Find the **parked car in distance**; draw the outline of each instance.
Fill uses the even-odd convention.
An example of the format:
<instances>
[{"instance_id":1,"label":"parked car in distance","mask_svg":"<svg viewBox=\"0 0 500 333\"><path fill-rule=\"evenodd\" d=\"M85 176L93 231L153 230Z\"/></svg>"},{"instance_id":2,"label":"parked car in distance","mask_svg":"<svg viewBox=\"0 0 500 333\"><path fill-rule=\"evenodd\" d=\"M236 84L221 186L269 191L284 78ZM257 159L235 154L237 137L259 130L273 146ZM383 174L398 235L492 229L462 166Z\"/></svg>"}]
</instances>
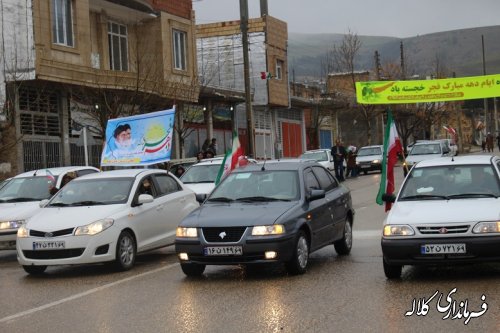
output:
<instances>
[{"instance_id":1,"label":"parked car in distance","mask_svg":"<svg viewBox=\"0 0 500 333\"><path fill-rule=\"evenodd\" d=\"M83 264L114 261L118 269L127 270L133 267L138 253L174 244L176 228L182 219L199 205L193 192L185 187L176 177L164 170L146 169L126 169L103 172L79 178L71 182L60 191L34 216L17 231L17 247L18 261L29 274L42 274L49 265Z\"/></svg>"},{"instance_id":2,"label":"parked car in distance","mask_svg":"<svg viewBox=\"0 0 500 333\"><path fill-rule=\"evenodd\" d=\"M210 194L215 187L215 181L222 164L224 157L215 157L217 158L205 159L200 162L193 165L179 178L186 186L186 187L192 190L197 194L204 195ZM255 164L257 161L253 159L248 159L249 163Z\"/></svg>"},{"instance_id":3,"label":"parked car in distance","mask_svg":"<svg viewBox=\"0 0 500 333\"><path fill-rule=\"evenodd\" d=\"M311 159L316 161L320 164L326 168L331 171L334 171L334 163L333 158L331 154L331 150L329 149L317 149L315 150L309 150L304 152L304 153L299 156L299 159Z\"/></svg>"},{"instance_id":4,"label":"parked car in distance","mask_svg":"<svg viewBox=\"0 0 500 333\"><path fill-rule=\"evenodd\" d=\"M83 166L77 167L73 166L71 167L64 167L43 169L26 172L18 175L10 179L11 180L0 188L0 250L15 250L15 246L17 230L23 223L40 209L39 202L52 196L51 190L60 188L66 175L72 174L75 178L90 173L96 173L100 170L93 167Z\"/></svg>"},{"instance_id":5,"label":"parked car in distance","mask_svg":"<svg viewBox=\"0 0 500 333\"><path fill-rule=\"evenodd\" d=\"M234 170L215 189L201 207L187 216L178 227L175 247L184 273L189 276L198 276L204 272L206 265L228 265L270 263L284 263L291 274L300 274L306 271L310 253L333 243L338 254L345 255L350 253L352 245L352 229L354 218L354 210L349 189L338 182L327 169L312 160L289 159L291 160L268 161L264 164L250 165Z\"/></svg>"},{"instance_id":6,"label":"parked car in distance","mask_svg":"<svg viewBox=\"0 0 500 333\"><path fill-rule=\"evenodd\" d=\"M409 171L414 164L421 161L446 156L450 153L450 149L446 147L445 143L439 140L431 140L427 141L417 141L413 146L405 160L405 165Z\"/></svg>"},{"instance_id":7,"label":"parked car in distance","mask_svg":"<svg viewBox=\"0 0 500 333\"><path fill-rule=\"evenodd\" d=\"M440 139L439 141L443 142L444 146L450 151L448 154L448 156L454 156L458 155L458 148L456 144L450 139Z\"/></svg>"},{"instance_id":8,"label":"parked car in distance","mask_svg":"<svg viewBox=\"0 0 500 333\"><path fill-rule=\"evenodd\" d=\"M356 164L358 169L358 173L362 172L366 175L370 171L382 171L383 149L383 145L373 145L371 146L365 146L360 148L357 152L356 160Z\"/></svg>"},{"instance_id":9,"label":"parked car in distance","mask_svg":"<svg viewBox=\"0 0 500 333\"><path fill-rule=\"evenodd\" d=\"M384 196L385 201L395 202L384 221L383 234L381 242L383 255L383 266L386 277L391 279L400 277L403 265L451 265L488 261L499 262L500 255L500 157L485 155L446 157L427 160L417 163L405 179L397 196Z\"/></svg>"}]
</instances>

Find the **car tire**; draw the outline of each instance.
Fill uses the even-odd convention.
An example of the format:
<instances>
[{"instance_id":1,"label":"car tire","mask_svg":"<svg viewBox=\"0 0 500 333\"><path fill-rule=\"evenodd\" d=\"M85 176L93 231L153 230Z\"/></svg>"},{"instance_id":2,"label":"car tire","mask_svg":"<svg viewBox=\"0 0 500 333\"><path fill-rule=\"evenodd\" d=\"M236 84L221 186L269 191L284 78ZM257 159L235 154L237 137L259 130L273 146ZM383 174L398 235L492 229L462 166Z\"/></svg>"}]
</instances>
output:
<instances>
[{"instance_id":1,"label":"car tire","mask_svg":"<svg viewBox=\"0 0 500 333\"><path fill-rule=\"evenodd\" d=\"M191 277L198 277L202 275L206 267L207 266L202 264L188 263L181 263L181 268L185 275Z\"/></svg>"},{"instance_id":2,"label":"car tire","mask_svg":"<svg viewBox=\"0 0 500 333\"><path fill-rule=\"evenodd\" d=\"M402 265L392 265L388 264L385 260L383 260L383 264L384 272L387 278L390 279L398 279L401 277L402 269Z\"/></svg>"},{"instance_id":3,"label":"car tire","mask_svg":"<svg viewBox=\"0 0 500 333\"><path fill-rule=\"evenodd\" d=\"M353 241L352 224L350 220L346 218L342 239L339 240L334 242L334 246L336 251L339 255L347 255L351 252Z\"/></svg>"},{"instance_id":4,"label":"car tire","mask_svg":"<svg viewBox=\"0 0 500 333\"><path fill-rule=\"evenodd\" d=\"M47 267L46 265L41 266L29 265L23 265L23 269L28 273L31 275L40 275L44 273Z\"/></svg>"},{"instance_id":5,"label":"car tire","mask_svg":"<svg viewBox=\"0 0 500 333\"><path fill-rule=\"evenodd\" d=\"M295 275L302 274L306 272L309 256L309 244L305 233L301 230L299 230L294 244L293 255L289 262L285 263L286 268L289 273Z\"/></svg>"},{"instance_id":6,"label":"car tire","mask_svg":"<svg viewBox=\"0 0 500 333\"><path fill-rule=\"evenodd\" d=\"M131 233L127 231L122 231L119 236L116 247L116 257L115 264L118 270L123 271L129 270L134 266L135 262L137 249L135 240Z\"/></svg>"}]
</instances>

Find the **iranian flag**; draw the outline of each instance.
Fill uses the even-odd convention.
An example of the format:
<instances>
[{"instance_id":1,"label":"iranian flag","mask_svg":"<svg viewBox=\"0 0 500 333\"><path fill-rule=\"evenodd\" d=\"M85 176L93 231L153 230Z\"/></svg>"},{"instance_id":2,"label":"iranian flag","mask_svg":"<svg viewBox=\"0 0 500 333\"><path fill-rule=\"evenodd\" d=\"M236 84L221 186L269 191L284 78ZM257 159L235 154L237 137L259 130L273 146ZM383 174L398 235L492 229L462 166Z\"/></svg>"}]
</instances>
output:
<instances>
[{"instance_id":1,"label":"iranian flag","mask_svg":"<svg viewBox=\"0 0 500 333\"><path fill-rule=\"evenodd\" d=\"M222 179L223 179L233 170L239 166L247 163L245 163L240 160L244 159L243 150L240 144L238 136L236 131L233 131L233 139L232 148L226 152L224 159L215 181L215 185L218 185Z\"/></svg>"},{"instance_id":2,"label":"iranian flag","mask_svg":"<svg viewBox=\"0 0 500 333\"><path fill-rule=\"evenodd\" d=\"M392 112L388 109L387 123L384 136L383 156L382 167L382 173L379 191L376 200L377 204L382 205L383 203L382 198L383 194L393 194L395 189L394 176L394 167L397 162L398 156L399 153L403 153L402 145L392 116ZM391 210L391 203L386 201L385 211Z\"/></svg>"}]
</instances>

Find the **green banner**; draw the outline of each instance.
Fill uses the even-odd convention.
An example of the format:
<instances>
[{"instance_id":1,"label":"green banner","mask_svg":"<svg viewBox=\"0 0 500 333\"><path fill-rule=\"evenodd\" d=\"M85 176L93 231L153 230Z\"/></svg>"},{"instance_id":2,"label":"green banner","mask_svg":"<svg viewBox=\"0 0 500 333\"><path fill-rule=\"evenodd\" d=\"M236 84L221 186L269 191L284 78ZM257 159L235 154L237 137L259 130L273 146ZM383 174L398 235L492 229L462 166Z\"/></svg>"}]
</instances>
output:
<instances>
[{"instance_id":1,"label":"green banner","mask_svg":"<svg viewBox=\"0 0 500 333\"><path fill-rule=\"evenodd\" d=\"M500 96L500 75L481 76L443 79L425 80L397 81L378 81L356 82L356 92L358 104L402 104L428 102L449 101L476 99L480 99Z\"/></svg>"}]
</instances>

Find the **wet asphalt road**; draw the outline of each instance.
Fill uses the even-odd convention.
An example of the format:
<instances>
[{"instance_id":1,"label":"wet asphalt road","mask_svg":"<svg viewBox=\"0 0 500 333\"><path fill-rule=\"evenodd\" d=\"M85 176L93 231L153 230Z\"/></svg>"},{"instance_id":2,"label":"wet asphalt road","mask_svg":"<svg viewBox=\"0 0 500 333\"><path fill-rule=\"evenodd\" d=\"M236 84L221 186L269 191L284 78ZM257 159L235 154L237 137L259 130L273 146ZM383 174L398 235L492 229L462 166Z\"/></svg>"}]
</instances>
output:
<instances>
[{"instance_id":1,"label":"wet asphalt road","mask_svg":"<svg viewBox=\"0 0 500 333\"><path fill-rule=\"evenodd\" d=\"M344 182L351 190L356 211L353 252L348 257L338 257L332 245L312 254L308 271L304 276L290 276L281 268L265 268L245 272L244 268L219 266L208 267L202 279L187 279L182 272L171 247L139 256L137 266L129 272L117 273L107 265L49 268L42 277L29 277L17 263L14 251L0 251L0 332L333 332L424 332L467 331L500 332L500 264L485 264L460 267L419 268L405 267L401 281L387 281L383 273L380 240L381 225L385 215L383 207L374 204L380 173L374 173ZM438 296L443 293L442 306L448 305L446 298L451 291L451 303L456 302L457 311L461 301L467 300L469 313L479 314L487 303L487 311L481 316L472 319L465 325L466 318L443 319L450 310L439 312L436 305ZM429 298L437 291L435 298L428 303L426 314L405 316L406 312L412 310L413 299ZM401 183L402 172L396 170L397 184Z\"/></svg>"}]
</instances>

